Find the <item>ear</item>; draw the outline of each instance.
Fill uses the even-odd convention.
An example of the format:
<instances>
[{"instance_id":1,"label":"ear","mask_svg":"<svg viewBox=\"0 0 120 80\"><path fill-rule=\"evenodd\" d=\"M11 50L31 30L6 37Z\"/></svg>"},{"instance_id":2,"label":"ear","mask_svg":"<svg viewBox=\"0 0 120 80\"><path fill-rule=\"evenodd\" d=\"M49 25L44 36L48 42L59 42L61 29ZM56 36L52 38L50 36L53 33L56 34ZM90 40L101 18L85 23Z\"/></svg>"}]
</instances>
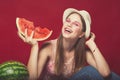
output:
<instances>
[{"instance_id":1,"label":"ear","mask_svg":"<svg viewBox=\"0 0 120 80\"><path fill-rule=\"evenodd\" d=\"M80 38L84 36L85 34L85 32L82 32L79 37Z\"/></svg>"}]
</instances>

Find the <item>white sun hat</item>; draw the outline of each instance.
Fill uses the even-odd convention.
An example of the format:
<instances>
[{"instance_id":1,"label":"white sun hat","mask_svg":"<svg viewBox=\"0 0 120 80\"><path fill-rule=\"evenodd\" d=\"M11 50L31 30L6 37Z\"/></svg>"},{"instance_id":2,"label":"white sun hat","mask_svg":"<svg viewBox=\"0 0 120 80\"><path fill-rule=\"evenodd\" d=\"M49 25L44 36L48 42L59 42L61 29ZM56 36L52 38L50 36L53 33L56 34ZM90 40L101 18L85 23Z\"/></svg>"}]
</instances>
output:
<instances>
[{"instance_id":1,"label":"white sun hat","mask_svg":"<svg viewBox=\"0 0 120 80\"><path fill-rule=\"evenodd\" d=\"M73 8L69 8L65 10L63 14L63 24L65 22L68 15L73 12L76 12L82 16L85 22L86 26L85 37L86 39L89 38L90 34L90 29L91 23L91 19L90 15L87 11L83 10L78 10Z\"/></svg>"}]
</instances>

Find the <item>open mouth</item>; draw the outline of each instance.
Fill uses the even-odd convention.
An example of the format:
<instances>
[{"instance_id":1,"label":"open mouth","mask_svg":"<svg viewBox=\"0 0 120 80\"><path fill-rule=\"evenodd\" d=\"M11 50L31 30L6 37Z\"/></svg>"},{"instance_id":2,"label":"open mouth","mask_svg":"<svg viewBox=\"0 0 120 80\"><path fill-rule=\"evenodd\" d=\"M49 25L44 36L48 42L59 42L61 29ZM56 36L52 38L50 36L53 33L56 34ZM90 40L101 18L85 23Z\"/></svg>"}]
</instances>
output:
<instances>
[{"instance_id":1,"label":"open mouth","mask_svg":"<svg viewBox=\"0 0 120 80\"><path fill-rule=\"evenodd\" d=\"M70 33L72 33L72 30L68 29L70 28L65 28L65 32Z\"/></svg>"}]
</instances>

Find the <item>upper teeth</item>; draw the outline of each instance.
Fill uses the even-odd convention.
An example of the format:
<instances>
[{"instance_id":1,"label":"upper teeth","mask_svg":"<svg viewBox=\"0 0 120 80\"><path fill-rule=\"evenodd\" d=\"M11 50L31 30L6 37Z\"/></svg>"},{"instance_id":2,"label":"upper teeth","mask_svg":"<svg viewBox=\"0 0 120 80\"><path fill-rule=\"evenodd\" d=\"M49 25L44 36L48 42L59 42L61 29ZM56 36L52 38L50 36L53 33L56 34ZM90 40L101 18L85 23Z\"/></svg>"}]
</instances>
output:
<instances>
[{"instance_id":1,"label":"upper teeth","mask_svg":"<svg viewBox=\"0 0 120 80\"><path fill-rule=\"evenodd\" d=\"M65 29L66 31L71 32L71 30L67 29Z\"/></svg>"}]
</instances>

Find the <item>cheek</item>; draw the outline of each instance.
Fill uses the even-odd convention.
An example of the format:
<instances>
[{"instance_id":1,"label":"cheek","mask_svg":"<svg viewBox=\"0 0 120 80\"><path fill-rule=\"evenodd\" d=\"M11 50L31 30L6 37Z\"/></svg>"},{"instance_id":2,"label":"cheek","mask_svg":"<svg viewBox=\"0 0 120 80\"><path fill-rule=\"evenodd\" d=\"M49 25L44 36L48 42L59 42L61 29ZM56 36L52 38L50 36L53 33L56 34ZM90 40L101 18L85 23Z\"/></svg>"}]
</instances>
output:
<instances>
[{"instance_id":1,"label":"cheek","mask_svg":"<svg viewBox=\"0 0 120 80\"><path fill-rule=\"evenodd\" d=\"M63 34L64 28L64 24L61 29L61 30Z\"/></svg>"},{"instance_id":2,"label":"cheek","mask_svg":"<svg viewBox=\"0 0 120 80\"><path fill-rule=\"evenodd\" d=\"M74 26L73 29L76 33L77 32L81 33L82 31L81 25L80 27L76 26Z\"/></svg>"},{"instance_id":3,"label":"cheek","mask_svg":"<svg viewBox=\"0 0 120 80\"><path fill-rule=\"evenodd\" d=\"M65 23L61 26L64 27L68 25Z\"/></svg>"},{"instance_id":4,"label":"cheek","mask_svg":"<svg viewBox=\"0 0 120 80\"><path fill-rule=\"evenodd\" d=\"M73 28L74 32L79 32L80 34L81 30L82 29L77 28Z\"/></svg>"},{"instance_id":5,"label":"cheek","mask_svg":"<svg viewBox=\"0 0 120 80\"><path fill-rule=\"evenodd\" d=\"M81 35L79 34L83 31L80 29L74 29L74 34L79 35Z\"/></svg>"},{"instance_id":6,"label":"cheek","mask_svg":"<svg viewBox=\"0 0 120 80\"><path fill-rule=\"evenodd\" d=\"M62 26L62 31L66 26L65 22Z\"/></svg>"}]
</instances>

